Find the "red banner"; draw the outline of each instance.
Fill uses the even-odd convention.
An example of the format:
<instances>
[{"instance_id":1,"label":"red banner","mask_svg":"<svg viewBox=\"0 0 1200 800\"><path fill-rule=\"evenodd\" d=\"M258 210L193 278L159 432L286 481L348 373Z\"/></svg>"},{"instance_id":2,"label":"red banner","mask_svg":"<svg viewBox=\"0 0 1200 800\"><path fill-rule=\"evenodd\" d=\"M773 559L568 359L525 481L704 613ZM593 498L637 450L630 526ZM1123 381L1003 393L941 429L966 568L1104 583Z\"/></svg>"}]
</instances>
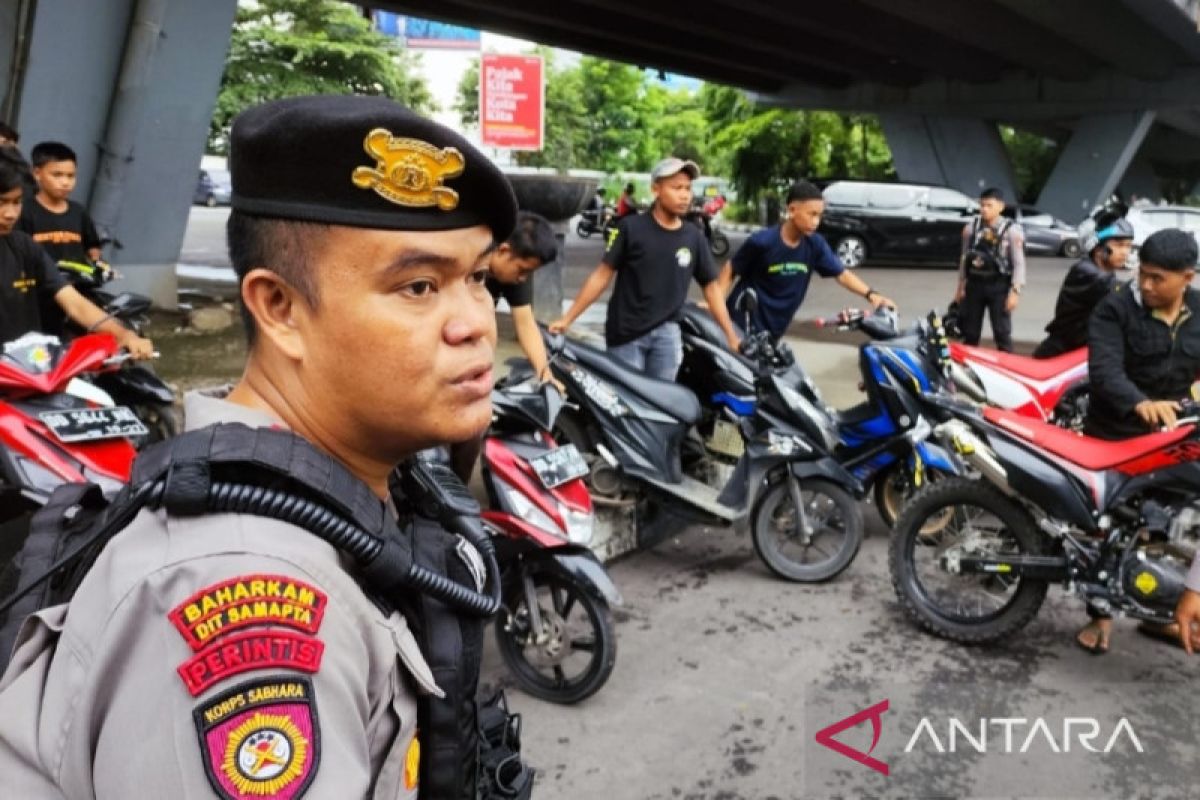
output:
<instances>
[{"instance_id":1,"label":"red banner","mask_svg":"<svg viewBox=\"0 0 1200 800\"><path fill-rule=\"evenodd\" d=\"M481 140L484 145L515 150L541 150L543 146L544 108L543 60L538 56L519 56L483 54L481 58L480 91L480 108Z\"/></svg>"}]
</instances>

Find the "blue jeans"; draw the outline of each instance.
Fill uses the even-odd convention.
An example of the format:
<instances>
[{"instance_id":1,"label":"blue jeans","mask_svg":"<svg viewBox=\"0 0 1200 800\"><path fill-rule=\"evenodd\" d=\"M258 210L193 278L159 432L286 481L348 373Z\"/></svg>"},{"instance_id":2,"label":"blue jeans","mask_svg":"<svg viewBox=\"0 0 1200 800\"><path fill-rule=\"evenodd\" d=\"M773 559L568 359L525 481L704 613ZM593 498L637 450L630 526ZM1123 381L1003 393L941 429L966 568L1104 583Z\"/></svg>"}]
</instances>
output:
<instances>
[{"instance_id":1,"label":"blue jeans","mask_svg":"<svg viewBox=\"0 0 1200 800\"><path fill-rule=\"evenodd\" d=\"M682 341L680 325L676 322L668 321L637 338L629 342L608 348L608 352L646 375L662 380L674 382L679 368L682 362Z\"/></svg>"}]
</instances>

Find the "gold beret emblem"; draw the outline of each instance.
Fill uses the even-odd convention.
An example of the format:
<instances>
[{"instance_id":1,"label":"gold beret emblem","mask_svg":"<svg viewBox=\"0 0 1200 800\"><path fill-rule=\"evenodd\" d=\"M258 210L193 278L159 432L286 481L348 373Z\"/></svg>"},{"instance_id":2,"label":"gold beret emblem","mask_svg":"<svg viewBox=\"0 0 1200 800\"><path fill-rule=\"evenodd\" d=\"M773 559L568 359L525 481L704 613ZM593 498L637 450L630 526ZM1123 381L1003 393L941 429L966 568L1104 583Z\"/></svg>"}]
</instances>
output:
<instances>
[{"instance_id":1,"label":"gold beret emblem","mask_svg":"<svg viewBox=\"0 0 1200 800\"><path fill-rule=\"evenodd\" d=\"M395 137L386 129L376 128L369 132L364 141L364 150L377 161L374 167L359 166L352 172L352 182L359 188L372 189L384 199L403 206L418 207L436 206L442 210L449 211L457 207L460 197L455 190L443 185L444 180L461 175L465 165L465 158L455 147L438 148L426 142L411 138Z\"/></svg>"}]
</instances>

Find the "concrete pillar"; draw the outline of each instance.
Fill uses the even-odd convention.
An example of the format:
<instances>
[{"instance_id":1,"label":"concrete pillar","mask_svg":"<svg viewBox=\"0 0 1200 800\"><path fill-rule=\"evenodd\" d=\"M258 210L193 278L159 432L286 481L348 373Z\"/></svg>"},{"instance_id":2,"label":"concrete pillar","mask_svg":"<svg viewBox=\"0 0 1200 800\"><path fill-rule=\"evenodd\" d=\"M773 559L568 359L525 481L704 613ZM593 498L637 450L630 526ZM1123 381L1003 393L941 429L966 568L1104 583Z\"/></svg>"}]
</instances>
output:
<instances>
[{"instance_id":1,"label":"concrete pillar","mask_svg":"<svg viewBox=\"0 0 1200 800\"><path fill-rule=\"evenodd\" d=\"M1063 150L1036 203L1040 209L1074 224L1085 218L1095 206L1112 194L1136 155L1153 123L1156 111L1137 111L1088 116L1080 119L1067 145Z\"/></svg>"},{"instance_id":2,"label":"concrete pillar","mask_svg":"<svg viewBox=\"0 0 1200 800\"><path fill-rule=\"evenodd\" d=\"M1017 198L1015 174L996 125L989 121L977 118L938 116L898 113L884 113L879 117L891 151L898 176L903 181L924 182L949 186L976 198L982 189L993 186L1000 188L1011 203Z\"/></svg>"},{"instance_id":3,"label":"concrete pillar","mask_svg":"<svg viewBox=\"0 0 1200 800\"><path fill-rule=\"evenodd\" d=\"M1139 155L1133 159L1118 184L1118 188L1126 202L1131 201L1134 196L1156 202L1162 198L1162 191L1160 182L1151 165L1145 157Z\"/></svg>"}]
</instances>

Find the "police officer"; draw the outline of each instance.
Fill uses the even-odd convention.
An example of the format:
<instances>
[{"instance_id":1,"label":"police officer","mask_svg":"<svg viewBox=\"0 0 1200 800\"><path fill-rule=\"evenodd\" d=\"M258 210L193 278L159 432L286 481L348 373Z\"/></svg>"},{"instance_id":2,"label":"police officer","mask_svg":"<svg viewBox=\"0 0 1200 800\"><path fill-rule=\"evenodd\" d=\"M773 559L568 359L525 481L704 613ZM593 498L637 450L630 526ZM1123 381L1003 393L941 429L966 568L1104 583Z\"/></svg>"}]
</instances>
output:
<instances>
[{"instance_id":1,"label":"police officer","mask_svg":"<svg viewBox=\"0 0 1200 800\"><path fill-rule=\"evenodd\" d=\"M27 623L0 687L0 779L5 797L417 798L423 743L416 730L418 698L443 692L404 617L373 602L335 549L307 531L274 519L233 514L181 517L145 510L107 545L69 603L41 611ZM485 284L492 243L507 239L516 217L515 199L502 173L462 137L383 98L305 96L252 107L237 119L231 133L233 196L228 232L231 259L237 273L250 349L243 377L224 399L190 395L185 408L189 428L225 421L287 428L339 462L386 502L389 472L419 448L474 437L489 423L495 329L493 305Z\"/></svg>"},{"instance_id":2,"label":"police officer","mask_svg":"<svg viewBox=\"0 0 1200 800\"><path fill-rule=\"evenodd\" d=\"M980 214L964 226L962 234L962 251L955 302L960 303L961 327L964 344L978 345L982 332L984 313L989 315L996 347L1003 351L1012 352L1012 330L1011 313L1017 308L1026 273L1023 233L1020 226L1002 216L1005 205L1003 194L998 188L987 188L980 194Z\"/></svg>"},{"instance_id":3,"label":"police officer","mask_svg":"<svg viewBox=\"0 0 1200 800\"><path fill-rule=\"evenodd\" d=\"M1123 269L1132 251L1134 232L1131 224L1123 218L1101 220L1096 230L1085 239L1085 257L1072 266L1065 277L1057 299L1054 318L1045 328L1048 336L1034 351L1033 358L1050 358L1087 346L1088 321L1094 308L1115 287L1117 271Z\"/></svg>"}]
</instances>

